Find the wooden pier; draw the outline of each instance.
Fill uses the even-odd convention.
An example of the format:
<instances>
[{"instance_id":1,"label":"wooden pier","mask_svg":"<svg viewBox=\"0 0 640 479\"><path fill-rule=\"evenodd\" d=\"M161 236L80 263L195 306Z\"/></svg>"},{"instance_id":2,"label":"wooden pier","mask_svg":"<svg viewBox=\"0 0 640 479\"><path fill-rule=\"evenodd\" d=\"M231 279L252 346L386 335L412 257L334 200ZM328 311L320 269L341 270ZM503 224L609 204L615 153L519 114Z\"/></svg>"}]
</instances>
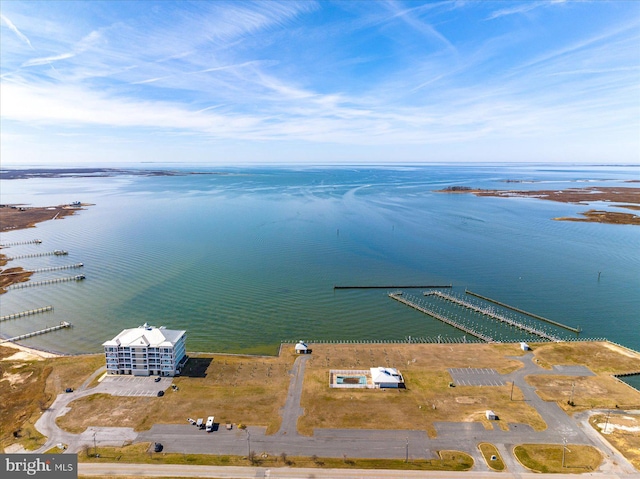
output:
<instances>
[{"instance_id":1,"label":"wooden pier","mask_svg":"<svg viewBox=\"0 0 640 479\"><path fill-rule=\"evenodd\" d=\"M21 241L17 242L7 243L0 244L0 247L8 247L21 245L34 244L41 244L43 240L37 239L32 239L34 240Z\"/></svg>"},{"instance_id":2,"label":"wooden pier","mask_svg":"<svg viewBox=\"0 0 640 479\"><path fill-rule=\"evenodd\" d=\"M84 275L80 274L75 276L65 277L48 280L41 281L37 282L30 282L18 283L11 285L6 288L7 290L18 289L37 286L52 284L56 283L72 281L80 281L85 279Z\"/></svg>"},{"instance_id":3,"label":"wooden pier","mask_svg":"<svg viewBox=\"0 0 640 479\"><path fill-rule=\"evenodd\" d=\"M38 273L56 271L60 270L73 269L84 267L83 263L77 263L75 264L44 268L29 270L17 271L13 272L1 273L0 276L4 276L14 274L21 274L26 272L33 273Z\"/></svg>"},{"instance_id":4,"label":"wooden pier","mask_svg":"<svg viewBox=\"0 0 640 479\"><path fill-rule=\"evenodd\" d=\"M50 327L37 331L29 333L2 340L0 340L0 344L7 342L13 342L25 339L50 332L65 328L68 328L72 326L71 323L65 321L61 321L59 325L54 326Z\"/></svg>"},{"instance_id":5,"label":"wooden pier","mask_svg":"<svg viewBox=\"0 0 640 479\"><path fill-rule=\"evenodd\" d=\"M351 289L437 289L452 288L452 284L448 285L385 285L334 285L333 290Z\"/></svg>"},{"instance_id":6,"label":"wooden pier","mask_svg":"<svg viewBox=\"0 0 640 479\"><path fill-rule=\"evenodd\" d=\"M497 342L491 337L443 316L417 303L417 301L413 301L405 296L397 293L389 293L389 297L404 304L439 320L464 332L483 340L484 341L490 343Z\"/></svg>"},{"instance_id":7,"label":"wooden pier","mask_svg":"<svg viewBox=\"0 0 640 479\"><path fill-rule=\"evenodd\" d=\"M46 256L53 255L59 256L68 255L68 252L64 250L56 250L49 252L37 253L21 255L13 257L7 257L6 260L13 260L30 258Z\"/></svg>"},{"instance_id":8,"label":"wooden pier","mask_svg":"<svg viewBox=\"0 0 640 479\"><path fill-rule=\"evenodd\" d=\"M511 319L495 313L487 308L482 308L453 296L438 291L424 292L424 296L436 296L464 307L467 308L496 320L517 328L550 341L559 342L563 341L559 337L552 335L538 329L523 324Z\"/></svg>"},{"instance_id":9,"label":"wooden pier","mask_svg":"<svg viewBox=\"0 0 640 479\"><path fill-rule=\"evenodd\" d=\"M0 321L15 319L22 317L27 316L38 314L54 310L53 309L53 306L46 306L40 308L24 311L17 313L1 316L0 317Z\"/></svg>"},{"instance_id":10,"label":"wooden pier","mask_svg":"<svg viewBox=\"0 0 640 479\"><path fill-rule=\"evenodd\" d=\"M520 309L506 304L481 295L467 290L465 290L465 293L483 300L496 304L500 306L514 311L519 313L548 323L556 326L579 334L581 331L579 327L573 328L569 326L529 312Z\"/></svg>"}]
</instances>

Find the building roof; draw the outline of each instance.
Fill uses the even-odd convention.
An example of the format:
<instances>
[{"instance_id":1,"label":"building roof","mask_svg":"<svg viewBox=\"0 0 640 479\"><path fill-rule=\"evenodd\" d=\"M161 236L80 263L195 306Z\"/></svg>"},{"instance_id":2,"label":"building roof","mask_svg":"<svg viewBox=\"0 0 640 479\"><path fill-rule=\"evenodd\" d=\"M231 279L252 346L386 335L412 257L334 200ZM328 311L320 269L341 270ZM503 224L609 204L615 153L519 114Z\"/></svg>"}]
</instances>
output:
<instances>
[{"instance_id":1,"label":"building roof","mask_svg":"<svg viewBox=\"0 0 640 479\"><path fill-rule=\"evenodd\" d=\"M301 350L308 350L308 346L301 340L295 345L295 349L296 351Z\"/></svg>"},{"instance_id":2,"label":"building roof","mask_svg":"<svg viewBox=\"0 0 640 479\"><path fill-rule=\"evenodd\" d=\"M186 332L183 330L170 330L163 327L158 328L153 326L150 326L145 323L144 325L134 328L124 330L111 340L104 342L102 346L127 347L134 347L138 346L145 347L173 347Z\"/></svg>"},{"instance_id":3,"label":"building roof","mask_svg":"<svg viewBox=\"0 0 640 479\"><path fill-rule=\"evenodd\" d=\"M372 380L375 384L384 383L393 383L402 384L404 381L402 376L396 368L375 367L370 369Z\"/></svg>"}]
</instances>

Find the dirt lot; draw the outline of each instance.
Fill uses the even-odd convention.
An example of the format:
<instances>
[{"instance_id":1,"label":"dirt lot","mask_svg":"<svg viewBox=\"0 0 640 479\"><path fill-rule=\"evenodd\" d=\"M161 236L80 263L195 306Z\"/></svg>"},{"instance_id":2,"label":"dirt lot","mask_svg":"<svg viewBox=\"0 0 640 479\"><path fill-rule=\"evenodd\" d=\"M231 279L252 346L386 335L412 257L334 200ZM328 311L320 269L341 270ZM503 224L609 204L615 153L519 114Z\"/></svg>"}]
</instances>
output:
<instances>
[{"instance_id":1,"label":"dirt lot","mask_svg":"<svg viewBox=\"0 0 640 479\"><path fill-rule=\"evenodd\" d=\"M611 443L627 457L636 469L640 470L640 414L630 415L631 414L601 414L595 415L590 418L590 422L595 429L601 432L607 441Z\"/></svg>"}]
</instances>

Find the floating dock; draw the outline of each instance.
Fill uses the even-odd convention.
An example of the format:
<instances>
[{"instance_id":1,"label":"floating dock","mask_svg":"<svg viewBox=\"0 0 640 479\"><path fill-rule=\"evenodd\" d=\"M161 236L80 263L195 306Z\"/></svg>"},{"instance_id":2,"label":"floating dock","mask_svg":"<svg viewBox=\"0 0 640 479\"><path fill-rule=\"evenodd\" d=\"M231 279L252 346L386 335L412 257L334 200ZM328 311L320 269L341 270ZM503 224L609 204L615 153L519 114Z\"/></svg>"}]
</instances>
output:
<instances>
[{"instance_id":1,"label":"floating dock","mask_svg":"<svg viewBox=\"0 0 640 479\"><path fill-rule=\"evenodd\" d=\"M41 244L43 240L37 239L33 239L33 240L14 242L10 243L6 243L0 244L0 247L8 247L21 245L34 244Z\"/></svg>"},{"instance_id":2,"label":"floating dock","mask_svg":"<svg viewBox=\"0 0 640 479\"><path fill-rule=\"evenodd\" d=\"M514 311L527 316L543 321L556 326L579 334L581 331L579 327L573 328L569 326L529 312L520 309L506 304L481 295L467 290L465 290L465 293L478 298L495 304L500 306Z\"/></svg>"},{"instance_id":3,"label":"floating dock","mask_svg":"<svg viewBox=\"0 0 640 479\"><path fill-rule=\"evenodd\" d=\"M7 342L13 342L29 338L35 336L62 329L72 327L71 323L65 321L61 321L59 325L50 327L37 331L21 335L6 339L0 341L0 344Z\"/></svg>"},{"instance_id":4,"label":"floating dock","mask_svg":"<svg viewBox=\"0 0 640 479\"><path fill-rule=\"evenodd\" d=\"M17 313L1 316L0 317L0 321L15 319L22 317L27 316L38 314L54 310L53 309L53 306L46 306L40 308L24 311Z\"/></svg>"},{"instance_id":5,"label":"floating dock","mask_svg":"<svg viewBox=\"0 0 640 479\"><path fill-rule=\"evenodd\" d=\"M404 304L439 320L464 332L480 339L486 342L491 343L496 342L492 337L445 317L421 305L416 301L413 301L400 293L389 293L389 297Z\"/></svg>"},{"instance_id":6,"label":"floating dock","mask_svg":"<svg viewBox=\"0 0 640 479\"><path fill-rule=\"evenodd\" d=\"M448 285L386 285L334 285L333 290L343 289L437 289L452 288L452 284Z\"/></svg>"},{"instance_id":7,"label":"floating dock","mask_svg":"<svg viewBox=\"0 0 640 479\"><path fill-rule=\"evenodd\" d=\"M74 281L80 281L85 279L85 275L81 274L78 275L53 279L36 282L28 282L18 283L11 285L6 288L7 290L18 289L57 283L63 282Z\"/></svg>"},{"instance_id":8,"label":"floating dock","mask_svg":"<svg viewBox=\"0 0 640 479\"><path fill-rule=\"evenodd\" d=\"M499 321L550 341L561 342L562 340L558 337L540 330L518 322L495 313L487 308L482 308L458 298L438 291L422 293L426 296L436 296L464 307L489 317L495 320Z\"/></svg>"}]
</instances>

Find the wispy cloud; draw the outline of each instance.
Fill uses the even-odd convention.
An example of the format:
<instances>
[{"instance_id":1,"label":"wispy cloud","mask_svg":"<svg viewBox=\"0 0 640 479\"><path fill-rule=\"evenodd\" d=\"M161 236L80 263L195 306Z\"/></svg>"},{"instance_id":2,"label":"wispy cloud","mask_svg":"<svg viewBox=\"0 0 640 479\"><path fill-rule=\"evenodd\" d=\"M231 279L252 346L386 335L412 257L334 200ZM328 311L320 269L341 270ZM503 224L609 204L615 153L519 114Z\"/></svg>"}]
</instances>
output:
<instances>
[{"instance_id":1,"label":"wispy cloud","mask_svg":"<svg viewBox=\"0 0 640 479\"><path fill-rule=\"evenodd\" d=\"M13 23L9 18L2 14L0 14L0 18L18 37L19 38L32 49L33 49L33 47L28 37L21 32Z\"/></svg>"},{"instance_id":2,"label":"wispy cloud","mask_svg":"<svg viewBox=\"0 0 640 479\"><path fill-rule=\"evenodd\" d=\"M637 21L620 16L588 30L573 29L572 34L548 40L545 25L524 33L517 27L502 29L499 34L489 27L486 3L449 2L412 4L378 2L327 4L288 2L194 2L174 10L174 3L159 3L157 11L129 12L107 11L94 22L86 19L61 26L64 16L55 2L45 3L48 29L39 29L43 19L35 13L14 16L39 48L26 51L18 41L30 46L3 15L3 37L7 34L17 47L3 54L0 113L9 138L26 138L37 129L39 142L47 136L90 139L118 136L144 146L150 136L213 142L259 143L265 154L278 155L275 144L340 145L345 148L401 145L426 153L434 146L455 149L477 142L495 145L506 142L569 137L610 142L610 138L631 138L629 131L639 127ZM514 16L550 2L526 2L491 14L517 26ZM548 19L546 10L540 9L541 23ZM572 8L589 8L579 3Z\"/></svg>"}]
</instances>

